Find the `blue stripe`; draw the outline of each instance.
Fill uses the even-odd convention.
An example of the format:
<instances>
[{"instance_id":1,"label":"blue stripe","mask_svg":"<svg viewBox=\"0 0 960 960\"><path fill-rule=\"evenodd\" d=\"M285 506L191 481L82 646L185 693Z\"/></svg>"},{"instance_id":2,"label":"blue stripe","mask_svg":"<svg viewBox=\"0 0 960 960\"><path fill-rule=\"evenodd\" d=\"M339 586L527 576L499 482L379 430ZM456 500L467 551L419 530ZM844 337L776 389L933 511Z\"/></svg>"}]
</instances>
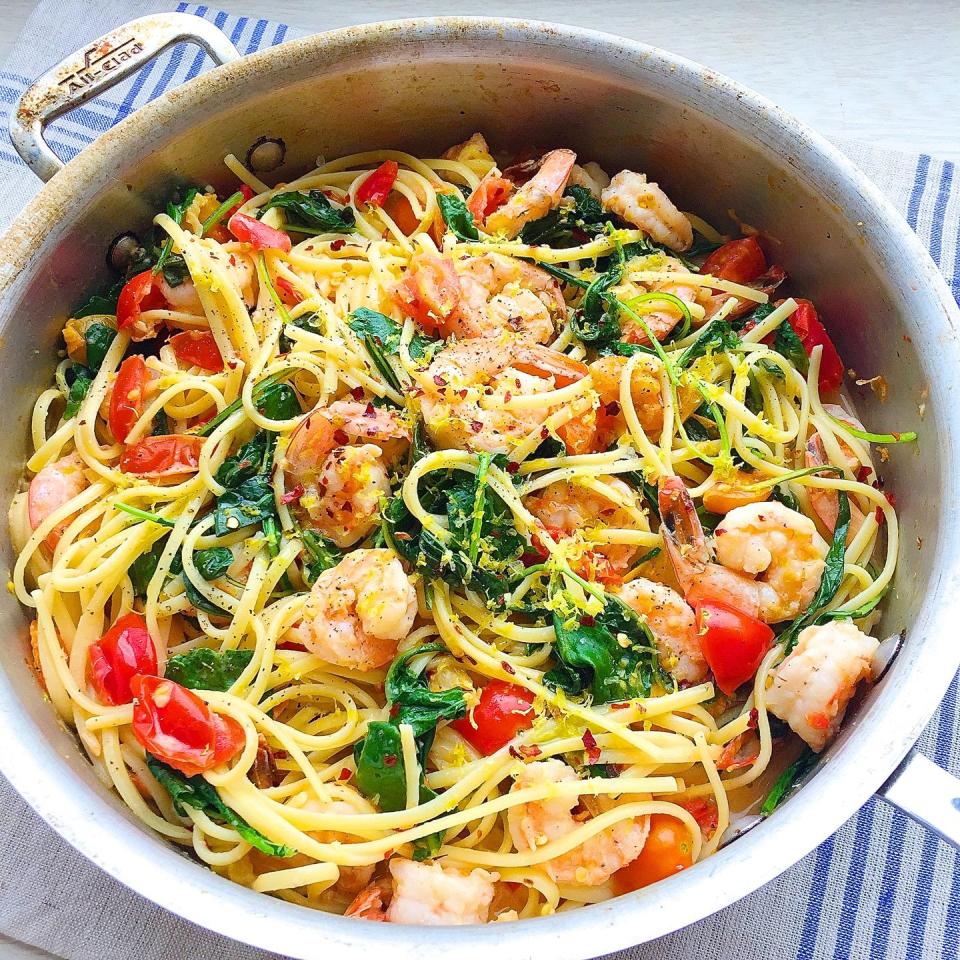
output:
<instances>
[{"instance_id":1,"label":"blue stripe","mask_svg":"<svg viewBox=\"0 0 960 960\"><path fill-rule=\"evenodd\" d=\"M896 888L901 869L903 851L908 825L907 818L898 812L893 812L889 838L876 908L875 922L871 938L870 958L886 958L892 919L897 907Z\"/></svg>"},{"instance_id":2,"label":"blue stripe","mask_svg":"<svg viewBox=\"0 0 960 960\"><path fill-rule=\"evenodd\" d=\"M944 165L940 181L940 185L933 213L932 236L930 246L930 253L936 263L940 265L945 213L951 190L954 168L953 163L946 161Z\"/></svg>"},{"instance_id":3,"label":"blue stripe","mask_svg":"<svg viewBox=\"0 0 960 960\"><path fill-rule=\"evenodd\" d=\"M246 50L247 55L258 50L264 33L268 25L266 20L258 20Z\"/></svg>"},{"instance_id":4,"label":"blue stripe","mask_svg":"<svg viewBox=\"0 0 960 960\"><path fill-rule=\"evenodd\" d=\"M283 24L279 24L276 31L271 45L277 45L281 43L285 37L288 29L287 25Z\"/></svg>"},{"instance_id":5,"label":"blue stripe","mask_svg":"<svg viewBox=\"0 0 960 960\"><path fill-rule=\"evenodd\" d=\"M832 836L817 848L813 877L809 893L807 906L797 954L797 960L809 960L813 957L819 932L819 926L834 847L834 837Z\"/></svg>"},{"instance_id":6,"label":"blue stripe","mask_svg":"<svg viewBox=\"0 0 960 960\"><path fill-rule=\"evenodd\" d=\"M912 229L916 230L921 199L926 186L927 175L931 159L929 155L921 154L918 160L913 189L909 200L906 217L907 221Z\"/></svg>"},{"instance_id":7,"label":"blue stripe","mask_svg":"<svg viewBox=\"0 0 960 960\"><path fill-rule=\"evenodd\" d=\"M248 18L245 16L241 16L235 25L230 37L231 42L235 45L239 42L241 36L248 22Z\"/></svg>"},{"instance_id":8,"label":"blue stripe","mask_svg":"<svg viewBox=\"0 0 960 960\"><path fill-rule=\"evenodd\" d=\"M875 798L871 799L857 814L852 854L847 870L834 954L835 960L848 960L853 940L853 933L862 891L864 876L864 856L857 856L862 851L868 854L871 849L869 839L873 828L874 818Z\"/></svg>"}]
</instances>

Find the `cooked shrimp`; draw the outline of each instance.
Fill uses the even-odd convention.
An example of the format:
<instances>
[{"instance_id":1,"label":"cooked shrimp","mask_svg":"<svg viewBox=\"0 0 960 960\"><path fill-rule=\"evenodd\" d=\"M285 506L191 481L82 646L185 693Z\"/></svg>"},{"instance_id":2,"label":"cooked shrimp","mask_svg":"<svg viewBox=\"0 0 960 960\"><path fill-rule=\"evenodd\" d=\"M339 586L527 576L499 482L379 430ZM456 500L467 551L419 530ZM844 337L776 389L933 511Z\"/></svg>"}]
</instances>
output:
<instances>
[{"instance_id":1,"label":"cooked shrimp","mask_svg":"<svg viewBox=\"0 0 960 960\"><path fill-rule=\"evenodd\" d=\"M512 409L508 402L514 397L527 397L571 384L587 374L586 365L547 347L532 343L526 338L504 334L499 337L477 338L452 344L437 354L421 381L421 407L428 433L438 447L506 453L545 420L557 407L527 405Z\"/></svg>"},{"instance_id":2,"label":"cooked shrimp","mask_svg":"<svg viewBox=\"0 0 960 960\"><path fill-rule=\"evenodd\" d=\"M660 663L679 681L694 684L703 680L707 673L707 664L702 652L694 611L678 593L666 585L642 578L634 578L615 591L633 610L645 619L657 642Z\"/></svg>"},{"instance_id":3,"label":"cooked shrimp","mask_svg":"<svg viewBox=\"0 0 960 960\"><path fill-rule=\"evenodd\" d=\"M630 300L639 293L660 292L674 296L687 304L694 304L702 294L702 288L683 280L692 275L680 261L673 258L657 256L655 264L650 263L657 271L676 274L676 279L662 280L646 284L625 283L613 288L612 292L629 304ZM682 309L674 303L665 300L659 304L655 301L649 302L637 310L652 335L659 341L663 341L672 332L683 317ZM650 342L646 331L642 325L629 316L623 316L622 339L630 343L646 344Z\"/></svg>"},{"instance_id":4,"label":"cooked shrimp","mask_svg":"<svg viewBox=\"0 0 960 960\"><path fill-rule=\"evenodd\" d=\"M35 530L55 511L79 495L89 484L83 471L84 463L78 454L72 453L42 468L30 482L28 494L28 512L31 529ZM51 550L55 549L62 535L72 518L67 518L56 526L45 539L45 543Z\"/></svg>"},{"instance_id":5,"label":"cooked shrimp","mask_svg":"<svg viewBox=\"0 0 960 960\"><path fill-rule=\"evenodd\" d=\"M416 591L396 555L389 549L359 549L351 552L334 567L324 571L318 577L304 606L302 621L288 632L288 637L329 662L345 667L367 671L383 665L395 657L398 644L409 633L417 613Z\"/></svg>"},{"instance_id":6,"label":"cooked shrimp","mask_svg":"<svg viewBox=\"0 0 960 960\"><path fill-rule=\"evenodd\" d=\"M551 484L526 498L525 505L530 512L539 519L554 538L574 538L582 531L610 527L633 529L637 527L636 514L640 509L635 492L625 483L613 476L598 477L618 498L610 498L568 481L561 481ZM583 563L578 565L579 572L590 579L614 582L629 568L639 551L636 545L609 543L587 550L582 556Z\"/></svg>"},{"instance_id":7,"label":"cooked shrimp","mask_svg":"<svg viewBox=\"0 0 960 960\"><path fill-rule=\"evenodd\" d=\"M465 258L455 264L460 280L461 294L458 312L449 331L460 338L493 336L505 330L526 334L541 344L553 338L557 321L565 317L566 306L558 281L540 268L520 260L495 253L489 253L481 256Z\"/></svg>"},{"instance_id":8,"label":"cooked shrimp","mask_svg":"<svg viewBox=\"0 0 960 960\"><path fill-rule=\"evenodd\" d=\"M410 431L396 411L367 404L341 400L308 415L295 429L282 459L289 492L299 491L298 508L309 520L311 527L320 531L339 547L348 547L367 535L376 523L381 495L390 495L389 467L403 451L410 438Z\"/></svg>"},{"instance_id":9,"label":"cooked shrimp","mask_svg":"<svg viewBox=\"0 0 960 960\"><path fill-rule=\"evenodd\" d=\"M475 173L482 178L495 166L495 161L491 154L487 143L483 135L478 132L472 135L465 141L449 148L442 154L443 158L455 160L465 164Z\"/></svg>"},{"instance_id":10,"label":"cooked shrimp","mask_svg":"<svg viewBox=\"0 0 960 960\"><path fill-rule=\"evenodd\" d=\"M827 549L812 520L778 502L745 505L730 511L714 533L714 546L717 562L711 562L709 547L691 499L682 481L674 476L660 481L659 498L664 542L677 578L687 597L704 596L727 601L745 613L769 623L795 618L809 605L820 583Z\"/></svg>"},{"instance_id":11,"label":"cooked shrimp","mask_svg":"<svg viewBox=\"0 0 960 960\"><path fill-rule=\"evenodd\" d=\"M322 800L312 794L304 793L295 794L286 804L289 808L325 814L346 816L376 814L377 808L347 783L334 783L327 786L331 796ZM369 884L375 869L375 865L349 866L340 865L338 881L321 894L321 900L339 902L341 907ZM286 858L274 858L251 849L250 858L258 873L283 869L290 869L315 863L314 858L301 854ZM308 834L320 843L340 843L347 844L358 840L357 836L348 832L328 831L312 831Z\"/></svg>"},{"instance_id":12,"label":"cooked shrimp","mask_svg":"<svg viewBox=\"0 0 960 960\"><path fill-rule=\"evenodd\" d=\"M601 885L619 869L636 858L643 849L649 830L649 818L643 817L619 822L595 835L570 851L547 861L542 865L554 882L587 886ZM510 836L518 851L534 850L569 834L581 824L571 813L578 802L576 796L559 796L525 803L509 808L507 817ZM546 783L563 783L577 780L577 774L559 759L550 759L526 764L517 776L510 792Z\"/></svg>"},{"instance_id":13,"label":"cooked shrimp","mask_svg":"<svg viewBox=\"0 0 960 960\"><path fill-rule=\"evenodd\" d=\"M811 506L828 531L832 533L835 529L839 512L839 497L837 491L809 486L807 492ZM817 433L813 433L807 442L805 454L805 465L809 467L829 465L822 437ZM865 519L863 511L854 503L849 503L851 517L846 542L849 544L861 527ZM824 409L835 418L860 429L864 429L860 422L841 407L831 404L825 404ZM846 467L856 475L862 464L850 446L838 437L838 442L846 460Z\"/></svg>"},{"instance_id":14,"label":"cooked shrimp","mask_svg":"<svg viewBox=\"0 0 960 960\"><path fill-rule=\"evenodd\" d=\"M484 228L487 233L501 235L511 239L519 234L524 225L542 217L559 204L576 159L576 153L567 149L559 149L548 152L540 159L538 172L521 187L501 206L487 217Z\"/></svg>"},{"instance_id":15,"label":"cooked shrimp","mask_svg":"<svg viewBox=\"0 0 960 960\"><path fill-rule=\"evenodd\" d=\"M225 270L232 285L240 295L247 307L254 307L257 301L257 278L255 265L249 257L239 252L230 252L218 245L215 249L207 251L210 259L217 262L219 266ZM159 284L160 291L172 309L180 312L203 316L204 310L192 279L186 279L176 285L171 285L161 273Z\"/></svg>"},{"instance_id":16,"label":"cooked shrimp","mask_svg":"<svg viewBox=\"0 0 960 960\"><path fill-rule=\"evenodd\" d=\"M847 706L860 680L869 676L872 658L879 644L877 640L862 633L852 621L835 621L823 625L806 627L799 635L796 647L773 671L772 684L766 694L767 709L786 722L815 752L821 752L839 728Z\"/></svg>"},{"instance_id":17,"label":"cooked shrimp","mask_svg":"<svg viewBox=\"0 0 960 960\"><path fill-rule=\"evenodd\" d=\"M615 175L602 193L601 197L604 208L620 216L649 235L654 241L678 252L688 249L692 245L693 237L691 224L660 188L656 183L648 182L645 174L624 170Z\"/></svg>"},{"instance_id":18,"label":"cooked shrimp","mask_svg":"<svg viewBox=\"0 0 960 960\"><path fill-rule=\"evenodd\" d=\"M662 430L664 409L662 399L662 362L656 356L641 354L634 366L631 382L631 396L638 419L645 433L656 434ZM628 358L614 355L596 359L589 367L594 388L597 392L603 405L598 418L607 426L606 442L601 442L601 446L606 446L627 429L620 406L620 394L621 382ZM677 391L681 419L686 420L701 403L701 398L694 388L682 385Z\"/></svg>"},{"instance_id":19,"label":"cooked shrimp","mask_svg":"<svg viewBox=\"0 0 960 960\"><path fill-rule=\"evenodd\" d=\"M769 486L758 489L751 489L756 483L757 475L741 470L736 470L728 479L715 482L703 492L702 502L705 509L712 513L725 515L737 507L753 503L766 502L770 497L773 489Z\"/></svg>"},{"instance_id":20,"label":"cooked shrimp","mask_svg":"<svg viewBox=\"0 0 960 960\"><path fill-rule=\"evenodd\" d=\"M396 857L390 860L389 867L394 886L393 895L386 913L386 920L395 923L430 925L455 925L486 922L494 892L494 883L499 877L480 868L466 872L438 863L427 864Z\"/></svg>"},{"instance_id":21,"label":"cooked shrimp","mask_svg":"<svg viewBox=\"0 0 960 960\"><path fill-rule=\"evenodd\" d=\"M589 190L594 197L599 200L603 190L610 184L610 178L598 164L592 161L581 166L577 164L573 165L567 186L582 186Z\"/></svg>"}]
</instances>

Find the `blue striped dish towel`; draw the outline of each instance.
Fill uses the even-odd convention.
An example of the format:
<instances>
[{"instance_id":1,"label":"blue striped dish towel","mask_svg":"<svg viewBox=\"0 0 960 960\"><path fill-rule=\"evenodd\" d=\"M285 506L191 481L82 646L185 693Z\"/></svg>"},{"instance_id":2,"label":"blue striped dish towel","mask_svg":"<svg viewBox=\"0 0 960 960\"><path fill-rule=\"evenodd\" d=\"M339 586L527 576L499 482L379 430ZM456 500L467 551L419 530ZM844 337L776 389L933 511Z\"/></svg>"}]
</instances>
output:
<instances>
[{"instance_id":1,"label":"blue striped dish towel","mask_svg":"<svg viewBox=\"0 0 960 960\"><path fill-rule=\"evenodd\" d=\"M770 884L727 909L683 931L616 955L615 960L768 960L787 958L802 960L960 957L960 862L952 849L876 800L871 800L855 817L814 852ZM28 809L8 785L0 779L0 932L70 960L170 960L169 944L177 944L176 956L244 960L265 960L272 956L204 931L164 911L117 884L61 841ZM887 193L926 244L960 300L960 190L952 163L844 142L838 145ZM131 18L172 6L145 0L43 0L0 75L0 108L5 114L34 77L77 47L78 37L91 39ZM168 53L117 88L52 125L48 140L65 160L138 107L211 66L203 52L181 47ZM231 16L203 5L180 3L175 8L213 21L242 52L249 53L305 33L268 20ZM0 124L0 224L6 225L40 185L11 150L5 115ZM957 740L958 685L954 685L919 743L923 753L960 775L960 745ZM316 30L342 25L330 11L313 10ZM492 11L509 14L512 4L505 2Z\"/></svg>"}]
</instances>

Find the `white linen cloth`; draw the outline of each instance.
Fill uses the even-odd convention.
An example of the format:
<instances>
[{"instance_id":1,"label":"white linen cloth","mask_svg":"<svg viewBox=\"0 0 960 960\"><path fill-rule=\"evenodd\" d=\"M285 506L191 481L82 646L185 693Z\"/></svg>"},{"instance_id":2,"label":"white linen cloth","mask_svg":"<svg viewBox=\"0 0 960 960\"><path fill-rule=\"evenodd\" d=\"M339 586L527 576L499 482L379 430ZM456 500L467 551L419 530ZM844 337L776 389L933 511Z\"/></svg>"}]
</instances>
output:
<instances>
[{"instance_id":1,"label":"white linen cloth","mask_svg":"<svg viewBox=\"0 0 960 960\"><path fill-rule=\"evenodd\" d=\"M615 955L615 960L770 960L775 957L802 960L960 957L960 864L953 850L879 801L872 800L833 837L773 882L723 911L683 931ZM266 960L273 956L198 928L132 893L76 853L35 815L4 780L0 779L0 932L69 960L207 960ZM0 76L0 225L5 226L40 185L14 154L6 133L6 113L31 80L87 40L91 40L129 19L174 6L150 0L43 0L29 21ZM960 194L952 163L844 142L839 144L894 202L924 241L960 300ZM211 62L193 48L177 48L107 95L52 125L49 142L66 160L139 106L211 66ZM180 3L175 8L213 20L244 54L304 33L274 22L231 16L206 6ZM960 748L957 741L958 686L956 682L918 744L924 753L960 775ZM315 30L330 26L332 16L315 7ZM510 3L487 12L510 15Z\"/></svg>"}]
</instances>

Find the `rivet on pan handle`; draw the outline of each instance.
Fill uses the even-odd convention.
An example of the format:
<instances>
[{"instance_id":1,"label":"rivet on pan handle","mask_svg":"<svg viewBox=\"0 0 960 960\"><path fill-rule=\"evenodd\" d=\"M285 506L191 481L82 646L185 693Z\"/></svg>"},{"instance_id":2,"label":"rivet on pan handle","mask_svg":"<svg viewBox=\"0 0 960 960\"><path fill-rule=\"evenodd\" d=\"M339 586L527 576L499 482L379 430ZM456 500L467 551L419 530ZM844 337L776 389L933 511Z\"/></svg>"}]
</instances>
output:
<instances>
[{"instance_id":1,"label":"rivet on pan handle","mask_svg":"<svg viewBox=\"0 0 960 960\"><path fill-rule=\"evenodd\" d=\"M240 54L216 26L201 18L183 13L171 13L146 16L129 22L85 46L45 73L23 94L11 116L9 130L13 145L27 166L43 181L49 181L64 165L43 138L44 128L57 117L111 88L125 77L138 70L169 47L180 42L191 42L203 47L219 65L239 58Z\"/></svg>"},{"instance_id":2,"label":"rivet on pan handle","mask_svg":"<svg viewBox=\"0 0 960 960\"><path fill-rule=\"evenodd\" d=\"M879 791L878 795L913 819L937 833L947 842L960 850L960 779L955 777L921 754L912 750Z\"/></svg>"}]
</instances>

